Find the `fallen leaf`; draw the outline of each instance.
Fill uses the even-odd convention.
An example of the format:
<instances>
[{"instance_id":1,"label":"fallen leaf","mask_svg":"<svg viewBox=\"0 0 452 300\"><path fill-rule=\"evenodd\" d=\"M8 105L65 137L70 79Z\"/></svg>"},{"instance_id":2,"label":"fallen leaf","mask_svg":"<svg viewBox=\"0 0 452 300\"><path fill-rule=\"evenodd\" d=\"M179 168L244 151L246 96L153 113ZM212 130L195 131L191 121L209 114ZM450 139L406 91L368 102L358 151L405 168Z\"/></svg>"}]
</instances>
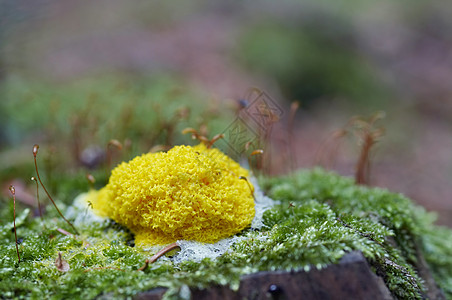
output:
<instances>
[{"instance_id":1,"label":"fallen leaf","mask_svg":"<svg viewBox=\"0 0 452 300\"><path fill-rule=\"evenodd\" d=\"M58 252L58 256L55 261L55 265L59 271L64 272L66 272L70 270L70 267L68 263L62 257L61 252Z\"/></svg>"}]
</instances>

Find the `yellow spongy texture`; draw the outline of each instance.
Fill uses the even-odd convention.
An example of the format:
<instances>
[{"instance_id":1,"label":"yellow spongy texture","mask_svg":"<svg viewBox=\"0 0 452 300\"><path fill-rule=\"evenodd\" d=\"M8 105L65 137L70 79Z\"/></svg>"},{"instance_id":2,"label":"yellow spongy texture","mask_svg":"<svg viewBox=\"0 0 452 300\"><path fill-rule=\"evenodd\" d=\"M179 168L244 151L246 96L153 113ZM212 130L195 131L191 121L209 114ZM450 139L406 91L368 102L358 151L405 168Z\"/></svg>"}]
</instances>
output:
<instances>
[{"instance_id":1,"label":"yellow spongy texture","mask_svg":"<svg viewBox=\"0 0 452 300\"><path fill-rule=\"evenodd\" d=\"M135 158L127 163L123 162L113 170L108 184L100 191L88 193L88 200L92 203L94 211L103 216L107 216L119 223L128 227L135 235L135 244L142 247L170 243L180 240L195 240L201 242L211 243L239 232L251 224L255 211L251 184L239 177L248 175L248 171L217 149L209 149L201 144L197 146L176 146L167 152L149 153Z\"/></svg>"}]
</instances>

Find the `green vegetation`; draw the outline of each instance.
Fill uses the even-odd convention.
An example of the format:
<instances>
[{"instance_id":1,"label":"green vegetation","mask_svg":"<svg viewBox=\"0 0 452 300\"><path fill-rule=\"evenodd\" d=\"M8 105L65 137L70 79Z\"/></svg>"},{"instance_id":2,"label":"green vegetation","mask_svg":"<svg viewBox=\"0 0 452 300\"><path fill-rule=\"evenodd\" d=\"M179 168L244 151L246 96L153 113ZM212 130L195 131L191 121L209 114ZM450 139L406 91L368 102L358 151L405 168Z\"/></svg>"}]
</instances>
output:
<instances>
[{"instance_id":1,"label":"green vegetation","mask_svg":"<svg viewBox=\"0 0 452 300\"><path fill-rule=\"evenodd\" d=\"M360 105L364 108L385 107L387 97L392 91L376 74L369 58L353 49L355 41L350 29L350 24L343 20L326 21L323 26L313 31L313 25L304 24L299 20L290 24L272 23L252 24L242 33L240 46L236 55L241 63L257 73L265 75L275 79L287 99L302 99L304 107L311 107L332 97L339 98L345 98L356 106Z\"/></svg>"},{"instance_id":2,"label":"green vegetation","mask_svg":"<svg viewBox=\"0 0 452 300\"><path fill-rule=\"evenodd\" d=\"M0 292L4 297L65 298L91 298L102 295L121 298L161 286L169 288L168 297L177 296L182 286L203 288L213 284L230 284L231 288L238 288L241 275L267 270L306 270L324 267L328 264L337 262L347 251L358 250L363 252L377 272L382 276L393 294L402 299L420 298L425 288L423 282L416 274L416 249L420 248L431 266L436 280L450 299L452 295L450 288L452 277L452 231L432 225L432 216L413 204L405 197L380 189L358 186L350 179L319 169L315 169L284 177L260 179L261 184L268 194L281 203L264 214L264 226L260 231L247 230L239 235L244 239L232 246L231 250L217 259L205 259L200 262L183 262L177 265L168 259L161 259L142 271L137 271L152 254L130 246L132 237L127 230L111 222L78 225L81 236L73 237L62 234L56 229L68 227L66 223L56 218L56 213L50 208L43 225L39 218L27 217L29 211L23 211L16 220L18 235L22 241L19 248L23 262L17 263L11 222L4 224L0 227ZM60 252L71 268L66 272L59 271L54 263ZM12 222L12 215L1 213L7 220Z\"/></svg>"},{"instance_id":3,"label":"green vegetation","mask_svg":"<svg viewBox=\"0 0 452 300\"><path fill-rule=\"evenodd\" d=\"M58 83L60 84L11 76L1 82L0 89L3 99L0 103L0 112L1 120L0 135L6 141L5 145L13 146L10 153L5 146L0 156L3 169L0 173L0 179L19 177L32 173L33 167L30 158L32 144L40 142L43 175L58 177L54 174L67 173L68 168L75 169L82 164L82 151L88 149L98 149L105 152L108 142L113 139L120 141L123 145L122 151L113 151L113 162L130 159L149 150L155 146L170 146L190 143L190 137L182 135L181 131L186 127L205 128L209 137L225 129L233 118L233 111L225 109L223 105L212 100L206 106L206 96L196 92L183 80L169 76L147 77L115 74ZM57 191L56 184L50 177L47 181L53 191ZM105 178L96 178L101 186L105 185ZM88 166L97 169L102 164L98 162ZM23 141L30 141L26 146ZM27 152L21 148L26 147Z\"/></svg>"},{"instance_id":4,"label":"green vegetation","mask_svg":"<svg viewBox=\"0 0 452 300\"><path fill-rule=\"evenodd\" d=\"M245 230L227 253L216 259L205 259L199 262L187 261L176 264L172 259L162 258L140 271L146 260L160 249L147 252L133 246L134 238L128 230L111 221L96 223L78 222L74 225L81 234L75 237L63 233L71 230L41 193L41 201L46 207L43 221L23 203L17 202L16 221L21 263L17 262L13 222L13 206L11 197L3 196L0 200L0 294L6 298L92 298L97 297L122 298L157 287L168 287L167 298L176 297L185 286L202 288L221 283L237 290L242 275L268 270L306 270L323 267L336 262L348 251L361 250L378 275L382 276L394 296L403 299L421 298L426 293L426 283L418 276L419 258L423 254L436 280L448 298L452 299L452 230L433 225L434 217L404 197L384 190L356 185L353 180L316 168L282 177L259 177L263 190L279 203L264 214L264 226L259 230ZM14 178L27 179L34 175L31 144L42 142L38 159L44 181L64 214L77 195L88 190L89 184L85 177L88 170L96 179L95 188L105 185L108 171L116 163L147 151L157 145L171 146L190 143L190 136L181 134L182 128L191 127L210 138L228 128L234 112L224 113L217 104L206 108L199 95L182 82L172 78L140 78L112 76L55 85L9 77L0 88L6 99L0 105L4 132L0 132L11 148L3 148L0 157L2 182ZM106 154L108 142L113 139L121 141L123 149L112 149L111 166L105 157L89 170L84 168L80 155L84 149L97 146ZM71 269L67 270L55 263L60 253ZM28 182L28 193L35 191L34 182ZM33 140L27 144L31 136L40 136L39 141ZM77 212L85 216L86 210Z\"/></svg>"},{"instance_id":5,"label":"green vegetation","mask_svg":"<svg viewBox=\"0 0 452 300\"><path fill-rule=\"evenodd\" d=\"M311 171L304 171L292 176L262 180L264 189L268 190L270 196L287 204L304 205L313 201L325 205L334 213L330 221L334 223L334 220L353 231L358 237L365 238L358 244L362 247L369 244L372 248L351 248L361 250L364 254L377 269L384 269L384 280L393 294L400 298L411 298L419 294L424 288L416 273L416 266L418 262L417 251L424 253L426 259L432 268L433 274L438 284L445 292L448 298L452 297L450 286L452 275L452 249L450 245L452 238L452 230L433 225L435 217L420 207L412 204L411 200L401 195L391 193L383 189L360 186L355 185L351 179L341 177L324 171L319 168Z\"/></svg>"},{"instance_id":6,"label":"green vegetation","mask_svg":"<svg viewBox=\"0 0 452 300\"><path fill-rule=\"evenodd\" d=\"M442 84L450 79L450 73L439 65L449 53L451 5L427 4L422 1L383 2L377 5L373 2L283 3L242 1L207 5L199 0L188 5L180 1L164 3L121 4L104 16L99 15L99 5L42 5L26 6L9 1L0 10L2 20L0 54L0 179L3 188L14 183L17 193L15 208L18 244L14 234L12 197L0 193L0 298L65 299L124 298L158 287L167 287L166 298L176 298L190 287L203 288L218 284L237 289L243 275L266 270L308 270L336 263L349 251L360 250L376 273L382 277L394 297L402 299L425 298L429 282L420 276L425 260L446 297L452 300L452 230L434 225L435 217L405 197L385 190L357 185L353 180L321 169L306 170L280 177L265 177L266 164L274 163L269 151L249 159L259 170L259 181L264 191L279 203L264 213L262 228L245 230L237 235L230 251L215 259L174 263L177 250L149 265L144 262L161 248L146 251L134 246L134 234L112 221L89 222L89 207L77 211L72 204L78 194L106 185L111 169L118 163L150 151L164 150L178 144L198 144L180 131L191 126L187 132L208 139L219 133L240 132L243 127L233 123L238 108L200 93L189 83L226 91L237 83L267 85L280 100L299 101L302 112L281 116L281 123L289 121L287 139L270 121L257 139L264 146L271 142L270 131L277 139L278 146L296 146L298 125L308 126L307 138L349 116L383 109L388 111L388 138L404 152L405 166L438 145L449 131L449 107L438 103L450 95L450 90ZM70 226L62 220L41 189L38 193L45 212L43 219L39 218L35 201L36 184L28 179L35 174L31 150L34 143L41 145L38 160L42 179L61 210L81 233L72 237ZM365 133L356 172L365 175L371 146L381 134L378 130ZM427 129L405 134L411 123ZM222 150L228 149L224 138L214 145ZM434 160L421 166L433 170L437 165ZM288 151L279 158L294 161ZM449 175L446 163L444 171L436 174ZM228 91L238 97L242 91ZM96 180L87 181L87 172ZM22 258L18 263L17 245ZM436 138L429 137L434 129Z\"/></svg>"}]
</instances>

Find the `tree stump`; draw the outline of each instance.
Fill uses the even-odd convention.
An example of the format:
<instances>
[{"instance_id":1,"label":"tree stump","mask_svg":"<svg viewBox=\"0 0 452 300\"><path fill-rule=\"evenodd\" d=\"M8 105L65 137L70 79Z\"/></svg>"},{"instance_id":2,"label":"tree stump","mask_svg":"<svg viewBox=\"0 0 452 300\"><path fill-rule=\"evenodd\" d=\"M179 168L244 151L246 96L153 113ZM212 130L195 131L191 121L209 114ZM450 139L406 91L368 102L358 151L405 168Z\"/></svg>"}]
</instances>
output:
<instances>
[{"instance_id":1,"label":"tree stump","mask_svg":"<svg viewBox=\"0 0 452 300\"><path fill-rule=\"evenodd\" d=\"M373 273L367 261L361 253L355 251L345 255L338 264L331 265L321 270L313 269L307 272L303 271L290 271L260 272L244 276L241 281L238 291L233 291L227 286L215 286L205 289L190 289L191 299L290 299L339 299L393 299L382 279ZM142 300L161 299L166 290L161 288L137 294L133 299Z\"/></svg>"}]
</instances>

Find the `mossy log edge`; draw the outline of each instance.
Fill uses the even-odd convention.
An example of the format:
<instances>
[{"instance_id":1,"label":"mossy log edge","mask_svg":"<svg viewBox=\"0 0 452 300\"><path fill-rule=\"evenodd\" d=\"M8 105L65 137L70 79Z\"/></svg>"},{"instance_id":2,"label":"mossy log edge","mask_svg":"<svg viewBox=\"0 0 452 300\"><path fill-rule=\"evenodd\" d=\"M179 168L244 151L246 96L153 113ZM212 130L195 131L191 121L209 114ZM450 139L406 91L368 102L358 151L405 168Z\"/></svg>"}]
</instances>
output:
<instances>
[{"instance_id":1,"label":"mossy log edge","mask_svg":"<svg viewBox=\"0 0 452 300\"><path fill-rule=\"evenodd\" d=\"M360 251L355 251L345 255L338 264L334 264L320 270L314 269L307 272L303 271L290 271L260 272L242 277L238 291L233 291L227 286L213 286L207 289L190 289L191 299L296 299L301 297L307 299L393 299L382 278L373 273L369 264ZM137 300L148 300L161 299L167 289L158 288L150 291L137 294L133 299Z\"/></svg>"}]
</instances>

